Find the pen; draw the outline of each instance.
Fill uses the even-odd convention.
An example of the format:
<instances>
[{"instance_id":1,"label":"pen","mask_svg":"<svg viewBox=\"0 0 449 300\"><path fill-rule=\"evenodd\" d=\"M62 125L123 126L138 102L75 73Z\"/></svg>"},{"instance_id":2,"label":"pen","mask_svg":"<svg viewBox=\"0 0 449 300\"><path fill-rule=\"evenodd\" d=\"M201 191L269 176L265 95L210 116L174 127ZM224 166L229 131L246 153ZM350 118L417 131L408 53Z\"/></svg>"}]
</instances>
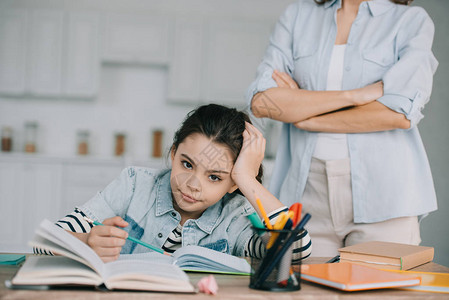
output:
<instances>
[{"instance_id":1,"label":"pen","mask_svg":"<svg viewBox=\"0 0 449 300\"><path fill-rule=\"evenodd\" d=\"M252 225L255 229L263 229L256 232L260 235L264 235L266 233L265 228L265 227L259 217L256 212L253 212L253 213L247 216L247 217L250 221Z\"/></svg>"},{"instance_id":2,"label":"pen","mask_svg":"<svg viewBox=\"0 0 449 300\"><path fill-rule=\"evenodd\" d=\"M273 228L268 217L264 208L259 198L256 195L256 202L258 206L263 218L264 218L265 224L265 225L268 229L272 230Z\"/></svg>"},{"instance_id":3,"label":"pen","mask_svg":"<svg viewBox=\"0 0 449 300\"><path fill-rule=\"evenodd\" d=\"M287 214L284 212L283 212L279 215L278 220L273 227L274 230L282 230L287 222L289 218ZM266 246L267 249L271 248L277 238L279 234L280 233L274 232L273 231L267 245Z\"/></svg>"},{"instance_id":4,"label":"pen","mask_svg":"<svg viewBox=\"0 0 449 300\"><path fill-rule=\"evenodd\" d=\"M340 258L340 255L338 255L332 258L328 261L325 263L332 263L339 262Z\"/></svg>"},{"instance_id":5,"label":"pen","mask_svg":"<svg viewBox=\"0 0 449 300\"><path fill-rule=\"evenodd\" d=\"M141 245L159 253L166 255L171 256L170 254L164 251L163 250L151 245L133 237L129 236L126 238L131 241ZM83 218L88 222L94 225L105 225L97 221L95 221L85 216Z\"/></svg>"},{"instance_id":6,"label":"pen","mask_svg":"<svg viewBox=\"0 0 449 300\"><path fill-rule=\"evenodd\" d=\"M289 207L289 211L293 211L294 212L294 216L292 220L293 220L293 226L295 227L299 222L301 218L302 204L298 202L293 204L292 204L290 208Z\"/></svg>"}]
</instances>

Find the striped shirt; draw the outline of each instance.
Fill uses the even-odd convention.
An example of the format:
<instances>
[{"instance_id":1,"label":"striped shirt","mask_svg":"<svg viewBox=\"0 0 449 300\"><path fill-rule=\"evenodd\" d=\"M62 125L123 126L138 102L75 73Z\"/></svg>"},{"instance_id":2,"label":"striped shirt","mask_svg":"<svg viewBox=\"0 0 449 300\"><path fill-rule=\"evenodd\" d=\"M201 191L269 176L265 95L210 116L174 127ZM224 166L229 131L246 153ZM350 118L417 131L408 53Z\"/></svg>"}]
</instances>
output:
<instances>
[{"instance_id":1,"label":"striped shirt","mask_svg":"<svg viewBox=\"0 0 449 300\"><path fill-rule=\"evenodd\" d=\"M85 215L80 209L76 208L74 211L56 222L56 225L68 231L80 233L89 233L93 225L84 219ZM295 263L299 262L300 260L309 256L311 252L311 240L306 230L302 234L298 235L293 245L293 251L292 262ZM245 256L261 258L266 253L265 242L259 235L255 234L249 240L245 246L244 252ZM183 226L179 223L175 229L170 233L162 248L165 252L172 253L182 247L182 232ZM285 206L270 213L268 216L270 223L275 224L280 214L288 210ZM49 251L48 251L34 247L32 251L36 254L54 255Z\"/></svg>"}]
</instances>

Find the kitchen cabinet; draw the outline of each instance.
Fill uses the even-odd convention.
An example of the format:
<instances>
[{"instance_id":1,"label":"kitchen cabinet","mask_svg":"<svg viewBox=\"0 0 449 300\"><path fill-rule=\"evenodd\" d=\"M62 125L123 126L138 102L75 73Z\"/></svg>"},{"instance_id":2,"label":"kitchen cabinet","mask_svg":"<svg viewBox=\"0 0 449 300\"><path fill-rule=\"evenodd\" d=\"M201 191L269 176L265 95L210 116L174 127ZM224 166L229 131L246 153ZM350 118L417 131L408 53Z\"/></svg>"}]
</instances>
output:
<instances>
[{"instance_id":1,"label":"kitchen cabinet","mask_svg":"<svg viewBox=\"0 0 449 300\"><path fill-rule=\"evenodd\" d=\"M35 10L31 12L30 29L30 36L28 44L29 60L28 59L29 71L28 86L24 91L37 96L60 96L62 89L62 58L63 36L63 12L55 10Z\"/></svg>"},{"instance_id":2,"label":"kitchen cabinet","mask_svg":"<svg viewBox=\"0 0 449 300\"><path fill-rule=\"evenodd\" d=\"M255 77L257 67L261 61L269 40L270 26L266 21L231 20L211 20L208 29L206 41L206 61L204 65L205 70L204 83L205 92L204 96L206 100L241 107L246 107L245 94L246 90Z\"/></svg>"},{"instance_id":3,"label":"kitchen cabinet","mask_svg":"<svg viewBox=\"0 0 449 300\"><path fill-rule=\"evenodd\" d=\"M24 194L23 185L21 184L23 175L22 169L23 165L13 162L6 162L0 161L0 252L14 251L21 244L24 225L24 217L22 213L25 205L24 200Z\"/></svg>"},{"instance_id":4,"label":"kitchen cabinet","mask_svg":"<svg viewBox=\"0 0 449 300\"><path fill-rule=\"evenodd\" d=\"M249 85L254 78L257 67L261 60L267 46L271 29L271 22L257 20L237 19L230 20L210 19L200 20L178 20L175 24L174 51L169 73L169 88L168 97L171 102L192 104L214 102L242 107L246 106L244 95Z\"/></svg>"},{"instance_id":5,"label":"kitchen cabinet","mask_svg":"<svg viewBox=\"0 0 449 300\"><path fill-rule=\"evenodd\" d=\"M204 23L202 19L194 19L178 18L175 23L173 55L169 70L168 87L168 97L172 102L183 103L196 103L200 101L202 88L202 59L204 55L203 41L204 39L203 29Z\"/></svg>"},{"instance_id":6,"label":"kitchen cabinet","mask_svg":"<svg viewBox=\"0 0 449 300\"><path fill-rule=\"evenodd\" d=\"M171 20L169 17L158 15L150 15L140 16L136 15L116 14L111 13L106 16L104 27L104 38L103 43L102 60L106 62L119 63L144 64L168 64L170 57L171 41L170 26Z\"/></svg>"},{"instance_id":7,"label":"kitchen cabinet","mask_svg":"<svg viewBox=\"0 0 449 300\"><path fill-rule=\"evenodd\" d=\"M64 181L63 186L60 217L68 213L72 212L74 208L86 202L102 190L119 175L124 166L121 161L99 162L82 161L72 161L65 163L63 167Z\"/></svg>"},{"instance_id":8,"label":"kitchen cabinet","mask_svg":"<svg viewBox=\"0 0 449 300\"><path fill-rule=\"evenodd\" d=\"M0 153L0 252L29 252L33 249L28 247L27 242L33 237L35 228L45 218L55 221L73 211L76 206L83 204L104 188L117 177L124 168L130 165L141 165L154 168L164 168L163 160L148 160L138 161L127 157L113 158L71 157L53 157L36 154L10 153L6 154Z\"/></svg>"},{"instance_id":9,"label":"kitchen cabinet","mask_svg":"<svg viewBox=\"0 0 449 300\"><path fill-rule=\"evenodd\" d=\"M24 93L25 87L26 64L27 46L26 48L27 34L27 22L28 20L26 11L17 9L10 9L8 10L0 10L0 93L11 95L19 95Z\"/></svg>"},{"instance_id":10,"label":"kitchen cabinet","mask_svg":"<svg viewBox=\"0 0 449 300\"><path fill-rule=\"evenodd\" d=\"M91 98L97 94L98 86L99 61L98 56L99 25L98 17L92 13L71 12L67 13L62 10L52 9L5 9L0 12L0 70L0 94L17 96L26 95L41 97L62 97L60 96Z\"/></svg>"},{"instance_id":11,"label":"kitchen cabinet","mask_svg":"<svg viewBox=\"0 0 449 300\"><path fill-rule=\"evenodd\" d=\"M56 219L60 215L61 181L61 165L57 163L48 162L2 161L0 163L0 200L1 204L0 217L0 251L7 252L23 251L30 252L27 243L34 235L34 230L42 219L46 218L52 220Z\"/></svg>"},{"instance_id":12,"label":"kitchen cabinet","mask_svg":"<svg viewBox=\"0 0 449 300\"><path fill-rule=\"evenodd\" d=\"M76 97L91 98L95 97L98 92L99 76L100 71L99 48L100 21L98 15L93 13L71 12L68 17L68 25L66 29L67 43L67 62L64 85L64 95L71 97Z\"/></svg>"}]
</instances>

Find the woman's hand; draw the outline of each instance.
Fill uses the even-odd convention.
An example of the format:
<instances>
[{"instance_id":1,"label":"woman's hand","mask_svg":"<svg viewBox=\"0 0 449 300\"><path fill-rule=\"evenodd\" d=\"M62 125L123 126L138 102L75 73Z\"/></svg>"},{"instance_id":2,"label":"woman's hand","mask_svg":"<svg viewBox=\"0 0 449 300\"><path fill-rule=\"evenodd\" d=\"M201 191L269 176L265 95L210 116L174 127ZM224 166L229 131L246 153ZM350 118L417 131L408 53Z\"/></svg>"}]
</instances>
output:
<instances>
[{"instance_id":1,"label":"woman's hand","mask_svg":"<svg viewBox=\"0 0 449 300\"><path fill-rule=\"evenodd\" d=\"M369 85L362 88L352 90L353 95L354 103L355 106L359 106L367 104L376 100L383 96L383 84L382 80L377 82Z\"/></svg>"},{"instance_id":2,"label":"woman's hand","mask_svg":"<svg viewBox=\"0 0 449 300\"><path fill-rule=\"evenodd\" d=\"M88 245L97 253L104 262L108 262L116 260L119 256L122 247L125 243L128 236L128 233L125 231L116 227L124 227L128 226L128 223L118 216L107 219L103 221L103 226L94 226L88 234L87 236L86 243Z\"/></svg>"},{"instance_id":3,"label":"woman's hand","mask_svg":"<svg viewBox=\"0 0 449 300\"><path fill-rule=\"evenodd\" d=\"M299 87L297 83L286 73L284 72L280 72L276 70L274 70L272 76L273 79L279 87L284 88L299 89Z\"/></svg>"},{"instance_id":4,"label":"woman's hand","mask_svg":"<svg viewBox=\"0 0 449 300\"><path fill-rule=\"evenodd\" d=\"M261 132L255 127L251 123L246 122L246 128L243 134L243 141L242 148L238 157L232 169L231 176L234 182L239 186L239 182L241 183L246 179L255 179L258 174L260 166L264 157L266 141Z\"/></svg>"},{"instance_id":5,"label":"woman's hand","mask_svg":"<svg viewBox=\"0 0 449 300\"><path fill-rule=\"evenodd\" d=\"M351 95L354 106L358 106L367 104L378 99L383 96L383 84L382 80L377 82L369 85L362 88L354 89L349 91ZM297 84L287 73L274 70L272 76L273 79L279 87L284 88L299 89L299 86Z\"/></svg>"}]
</instances>

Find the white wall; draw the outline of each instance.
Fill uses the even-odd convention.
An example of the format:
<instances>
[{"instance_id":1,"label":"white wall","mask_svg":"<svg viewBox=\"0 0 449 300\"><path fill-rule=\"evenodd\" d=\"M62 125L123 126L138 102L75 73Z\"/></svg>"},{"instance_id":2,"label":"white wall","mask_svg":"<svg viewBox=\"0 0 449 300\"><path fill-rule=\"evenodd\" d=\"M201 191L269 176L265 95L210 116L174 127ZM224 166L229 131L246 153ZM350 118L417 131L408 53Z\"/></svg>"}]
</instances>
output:
<instances>
[{"instance_id":1,"label":"white wall","mask_svg":"<svg viewBox=\"0 0 449 300\"><path fill-rule=\"evenodd\" d=\"M439 66L435 75L432 95L430 101L426 106L423 112L425 116L419 125L420 130L427 153L429 158L436 190L438 202L438 211L431 213L428 217L424 218L421 224L421 232L423 244L435 247L435 261L449 267L449 154L449 103L448 99L449 95L449 87L448 83L449 73L449 39L447 33L449 26L449 1L443 0L415 0L414 3L425 8L435 23L435 37L433 47L434 53L439 62Z\"/></svg>"}]
</instances>

